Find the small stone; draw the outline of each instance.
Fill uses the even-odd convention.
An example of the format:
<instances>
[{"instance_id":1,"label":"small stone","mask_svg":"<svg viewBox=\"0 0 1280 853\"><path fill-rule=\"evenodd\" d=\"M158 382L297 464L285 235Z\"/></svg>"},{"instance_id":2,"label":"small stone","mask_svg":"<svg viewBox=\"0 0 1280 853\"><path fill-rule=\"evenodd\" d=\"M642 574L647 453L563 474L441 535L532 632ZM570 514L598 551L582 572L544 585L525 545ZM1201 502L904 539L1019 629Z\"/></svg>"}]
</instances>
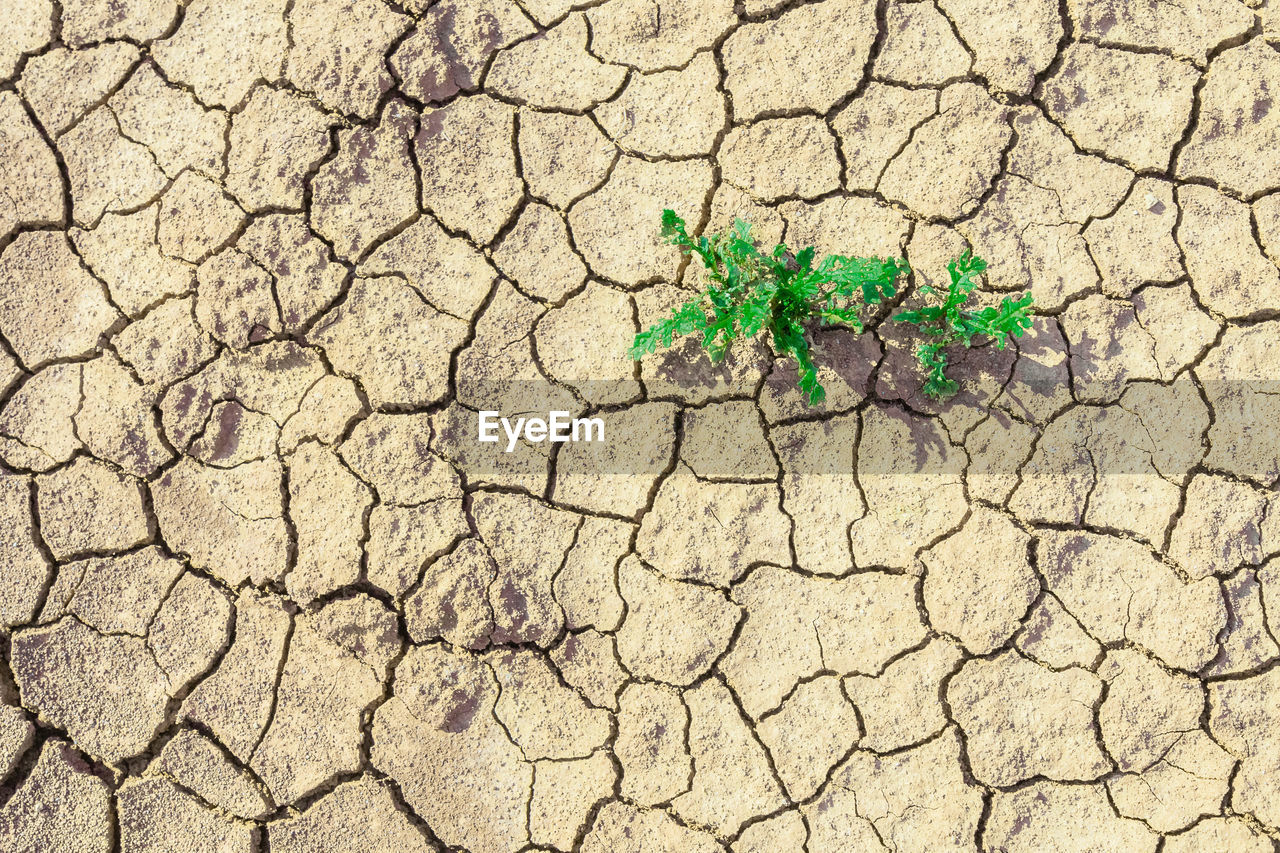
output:
<instances>
[{"instance_id":1,"label":"small stone","mask_svg":"<svg viewBox=\"0 0 1280 853\"><path fill-rule=\"evenodd\" d=\"M824 121L811 117L768 119L730 131L720 149L719 158L725 180L765 203L789 197L814 198L839 188L840 170L834 138Z\"/></svg>"},{"instance_id":2,"label":"small stone","mask_svg":"<svg viewBox=\"0 0 1280 853\"><path fill-rule=\"evenodd\" d=\"M1173 231L1179 215L1174 203L1172 183L1154 178L1142 178L1137 181L1123 204L1109 217L1092 221L1084 231L1092 256L1097 262L1102 274L1103 289L1106 294L1119 297L1129 296L1138 286L1148 282L1172 282L1183 275L1180 251L1173 238Z\"/></svg>"},{"instance_id":3,"label":"small stone","mask_svg":"<svg viewBox=\"0 0 1280 853\"><path fill-rule=\"evenodd\" d=\"M365 778L339 785L298 816L270 824L269 835L272 848L280 853L309 853L320 849L331 853L358 853L372 849L396 850L405 853L430 853L436 849L423 836L421 831L401 809L387 785L371 778Z\"/></svg>"},{"instance_id":4,"label":"small stone","mask_svg":"<svg viewBox=\"0 0 1280 853\"><path fill-rule=\"evenodd\" d=\"M518 141L523 175L531 194L561 209L567 209L570 204L600 186L605 180L617 156L616 148L589 117L554 113L542 113L527 109L520 110Z\"/></svg>"},{"instance_id":5,"label":"small stone","mask_svg":"<svg viewBox=\"0 0 1280 853\"><path fill-rule=\"evenodd\" d=\"M724 129L727 117L726 97L718 89L720 77L711 52L701 52L684 69L633 76L620 96L599 105L594 111L596 118L617 144L627 151L654 157L686 157L711 155L717 135Z\"/></svg>"},{"instance_id":6,"label":"small stone","mask_svg":"<svg viewBox=\"0 0 1280 853\"><path fill-rule=\"evenodd\" d=\"M739 610L719 592L702 586L668 579L647 569L633 556L628 556L618 568L620 592L628 607L626 617L616 636L619 656L624 666L632 673L679 686L689 685L706 672L725 651L741 615Z\"/></svg>"},{"instance_id":7,"label":"small stone","mask_svg":"<svg viewBox=\"0 0 1280 853\"><path fill-rule=\"evenodd\" d=\"M568 217L575 243L595 274L629 287L651 281L674 279L681 256L674 248L662 245L658 226L662 210L671 209L688 219L700 210L713 179L710 163L704 160L649 162L625 155L618 160L605 186L574 205Z\"/></svg>"},{"instance_id":8,"label":"small stone","mask_svg":"<svg viewBox=\"0 0 1280 853\"><path fill-rule=\"evenodd\" d=\"M535 764L533 791L529 814L530 838L534 843L552 846L558 849L571 849L597 804L609 799L613 792L616 770L607 753L601 749L588 758L564 761L540 761Z\"/></svg>"},{"instance_id":9,"label":"small stone","mask_svg":"<svg viewBox=\"0 0 1280 853\"><path fill-rule=\"evenodd\" d=\"M136 212L125 214L106 213L92 231L72 229L70 235L82 259L108 287L112 301L131 317L136 318L170 297L188 294L194 290L194 270L187 262L164 255L156 239L160 204L153 203Z\"/></svg>"},{"instance_id":10,"label":"small stone","mask_svg":"<svg viewBox=\"0 0 1280 853\"><path fill-rule=\"evenodd\" d=\"M313 229L331 244L339 258L356 260L381 239L414 219L418 212L415 170L408 148L416 127L415 116L401 100L392 99L384 106L376 126L360 125L338 133L338 153L320 167L311 180L312 204L309 214Z\"/></svg>"},{"instance_id":11,"label":"small stone","mask_svg":"<svg viewBox=\"0 0 1280 853\"><path fill-rule=\"evenodd\" d=\"M224 746L242 763L249 763L271 717L276 700L277 681L292 628L292 619L285 608L283 598L246 589L236 600L235 611L234 640L215 671L199 683L182 704L180 716L198 723Z\"/></svg>"},{"instance_id":12,"label":"small stone","mask_svg":"<svg viewBox=\"0 0 1280 853\"><path fill-rule=\"evenodd\" d=\"M209 809L165 778L128 779L116 794L121 852L126 853L158 853L163 850L198 849L206 844L222 853L251 853L254 849L254 829L245 823L233 821Z\"/></svg>"},{"instance_id":13,"label":"small stone","mask_svg":"<svg viewBox=\"0 0 1280 853\"><path fill-rule=\"evenodd\" d=\"M108 763L117 764L144 751L165 722L165 709L172 689L141 638L122 635L102 635L69 616L52 625L20 630L13 636L11 657L13 672L25 704L42 719L68 733L78 745Z\"/></svg>"},{"instance_id":14,"label":"small stone","mask_svg":"<svg viewBox=\"0 0 1280 853\"><path fill-rule=\"evenodd\" d=\"M214 741L196 730L183 729L162 748L157 758L147 767L147 775L160 774L168 777L213 805L243 819L264 819L272 810L272 804L260 790L249 772L232 761Z\"/></svg>"},{"instance_id":15,"label":"small stone","mask_svg":"<svg viewBox=\"0 0 1280 853\"><path fill-rule=\"evenodd\" d=\"M12 393L0 413L0 455L7 464L22 468L46 471L69 460L82 445L75 434L74 417L80 403L82 370L80 364L54 364L40 370L31 376Z\"/></svg>"},{"instance_id":16,"label":"small stone","mask_svg":"<svg viewBox=\"0 0 1280 853\"><path fill-rule=\"evenodd\" d=\"M652 499L655 485L669 467L675 451L676 433L676 406L668 403L642 403L607 416L608 440L572 441L563 447L558 455L553 496L558 503L588 511L638 518ZM655 556L650 561L662 569L668 562ZM696 574L704 564L695 560L689 571ZM672 532L673 538L679 538L681 534ZM642 556L652 556L642 550Z\"/></svg>"},{"instance_id":17,"label":"small stone","mask_svg":"<svg viewBox=\"0 0 1280 853\"><path fill-rule=\"evenodd\" d=\"M1116 816L1102 785L1067 785L1053 781L1041 780L1011 792L997 792L994 796L984 835L986 845L1013 853L1033 853L1051 849L1101 853L1154 853L1162 839L1140 821Z\"/></svg>"},{"instance_id":18,"label":"small stone","mask_svg":"<svg viewBox=\"0 0 1280 853\"><path fill-rule=\"evenodd\" d=\"M1054 669L1062 669L1073 666L1092 670L1103 653L1102 648L1052 594L1045 594L1029 614L1022 628L1014 639L1015 647L1025 655Z\"/></svg>"},{"instance_id":19,"label":"small stone","mask_svg":"<svg viewBox=\"0 0 1280 853\"><path fill-rule=\"evenodd\" d=\"M250 212L260 212L267 209L301 210L304 202L304 180L331 151L330 129L335 122L314 102L291 91L260 86L255 89L242 110L232 116L227 157L226 189Z\"/></svg>"},{"instance_id":20,"label":"small stone","mask_svg":"<svg viewBox=\"0 0 1280 853\"><path fill-rule=\"evenodd\" d=\"M395 11L380 0L297 0L288 7L289 45L286 73L290 81L303 90L313 92L326 107L364 119L371 118L380 98L395 84L384 60L391 46L411 25L412 19ZM285 50L281 49L271 55L281 56Z\"/></svg>"},{"instance_id":21,"label":"small stone","mask_svg":"<svg viewBox=\"0 0 1280 853\"><path fill-rule=\"evenodd\" d=\"M247 578L259 583L281 578L287 568L289 545L288 529L283 518L281 465L274 458L246 463L231 469L209 467L185 458L151 485L155 514L165 541L176 551L188 555L193 565L209 571L233 589Z\"/></svg>"},{"instance_id":22,"label":"small stone","mask_svg":"<svg viewBox=\"0 0 1280 853\"><path fill-rule=\"evenodd\" d=\"M564 561L580 522L577 516L522 495L486 492L473 495L470 517L497 565L498 573L490 588L490 598L496 624L493 641L500 644L531 643L545 649L554 643L564 624L563 612L552 594L552 577ZM539 537L531 538L525 534L529 530L539 530Z\"/></svg>"},{"instance_id":23,"label":"small stone","mask_svg":"<svg viewBox=\"0 0 1280 853\"><path fill-rule=\"evenodd\" d=\"M186 171L174 181L161 200L157 236L163 254L198 263L225 246L240 228L245 218L243 211L224 193L218 184L194 172Z\"/></svg>"},{"instance_id":24,"label":"small stone","mask_svg":"<svg viewBox=\"0 0 1280 853\"><path fill-rule=\"evenodd\" d=\"M548 30L500 52L488 70L485 81L486 89L498 96L538 108L581 112L611 98L621 87L626 76L626 69L602 63L587 50L588 28L585 16L577 12Z\"/></svg>"},{"instance_id":25,"label":"small stone","mask_svg":"<svg viewBox=\"0 0 1280 853\"><path fill-rule=\"evenodd\" d=\"M688 741L694 765L694 773L691 788L672 801L672 809L686 821L712 827L721 835L734 836L750 818L769 814L783 806L786 800L775 779L765 751L742 716L727 687L717 679L709 679L686 692L685 698L690 714Z\"/></svg>"},{"instance_id":26,"label":"small stone","mask_svg":"<svg viewBox=\"0 0 1280 853\"><path fill-rule=\"evenodd\" d=\"M156 38L169 29L178 10L178 3L173 0L137 0L123 8L107 0L68 0L63 6L61 12L62 36L67 43L75 47L116 38L145 42Z\"/></svg>"},{"instance_id":27,"label":"small stone","mask_svg":"<svg viewBox=\"0 0 1280 853\"><path fill-rule=\"evenodd\" d=\"M1065 49L1063 62L1044 85L1043 97L1048 113L1080 146L1123 161L1132 168L1162 170L1169 168L1171 152L1183 133L1191 113L1194 85L1200 74L1189 64L1158 53L1139 53L1076 42Z\"/></svg>"},{"instance_id":28,"label":"small stone","mask_svg":"<svg viewBox=\"0 0 1280 853\"><path fill-rule=\"evenodd\" d=\"M635 527L629 523L588 515L583 521L576 540L553 583L554 596L564 610L567 628L571 630L592 627L600 631L615 631L619 626L623 615L624 603L618 591L614 575L618 565L629 550Z\"/></svg>"},{"instance_id":29,"label":"small stone","mask_svg":"<svg viewBox=\"0 0 1280 853\"><path fill-rule=\"evenodd\" d=\"M451 652L439 646L413 647L396 668L395 695L378 707L373 716L371 760L374 766L397 781L405 802L430 825L435 835L447 845L465 844L476 853L508 853L528 843L527 809L532 793L534 766L524 761L492 714L499 690L492 671L479 660L467 654ZM452 690L439 690L441 684L451 685Z\"/></svg>"},{"instance_id":30,"label":"small stone","mask_svg":"<svg viewBox=\"0 0 1280 853\"><path fill-rule=\"evenodd\" d=\"M1280 168L1266 158L1266 153L1274 148L1280 138L1280 114L1265 93L1280 84L1280 61L1267 41L1256 39L1225 51L1213 58L1199 91L1197 120L1191 137L1179 154L1176 165L1177 178L1205 178L1245 196L1251 196L1280 187ZM1246 10L1238 10L1243 19L1250 14ZM1245 86L1239 84L1246 80L1251 82Z\"/></svg>"},{"instance_id":31,"label":"small stone","mask_svg":"<svg viewBox=\"0 0 1280 853\"><path fill-rule=\"evenodd\" d=\"M916 213L930 218L957 219L973 211L999 171L1001 156L1013 136L1008 121L1009 110L993 100L975 84L964 82L945 87L939 98L938 114L917 129L906 146L888 165L881 176L879 188L888 200L901 202Z\"/></svg>"},{"instance_id":32,"label":"small stone","mask_svg":"<svg viewBox=\"0 0 1280 853\"><path fill-rule=\"evenodd\" d=\"M56 739L44 742L32 773L22 781L0 812L0 845L11 850L64 850L76 853L106 853L113 849L114 821L109 790L68 742Z\"/></svg>"},{"instance_id":33,"label":"small stone","mask_svg":"<svg viewBox=\"0 0 1280 853\"><path fill-rule=\"evenodd\" d=\"M756 562L789 564L790 560L788 541L790 522L781 509L777 486L772 484L710 483L699 480L685 467L678 468L662 482L650 510L644 515L636 545L637 554L664 575L677 580L693 580L725 587L736 581Z\"/></svg>"},{"instance_id":34,"label":"small stone","mask_svg":"<svg viewBox=\"0 0 1280 853\"><path fill-rule=\"evenodd\" d=\"M55 557L60 560L88 552L109 552L125 550L152 538L144 506L141 483L132 477L119 474L103 463L81 456L74 463L53 473L41 475L36 479L37 499L41 535Z\"/></svg>"},{"instance_id":35,"label":"small stone","mask_svg":"<svg viewBox=\"0 0 1280 853\"><path fill-rule=\"evenodd\" d=\"M758 736L769 751L788 797L795 802L809 799L825 781L831 768L841 761L860 736L859 714L841 689L840 680L833 676L823 676L815 680L801 684L775 713L762 719L757 725Z\"/></svg>"},{"instance_id":36,"label":"small stone","mask_svg":"<svg viewBox=\"0 0 1280 853\"><path fill-rule=\"evenodd\" d=\"M636 67L642 71L660 71L685 66L699 50L715 43L738 22L731 2L724 0L611 0L589 10L588 17L592 34L592 52L605 62Z\"/></svg>"},{"instance_id":37,"label":"small stone","mask_svg":"<svg viewBox=\"0 0 1280 853\"><path fill-rule=\"evenodd\" d=\"M806 848L814 853L830 853L850 849L876 849L884 846L880 839L891 839L896 850L906 853L972 850L984 806L981 790L967 781L961 770L961 740L953 727L941 736L910 750L883 757L859 749L837 768L818 799L802 806L810 831Z\"/></svg>"},{"instance_id":38,"label":"small stone","mask_svg":"<svg viewBox=\"0 0 1280 853\"><path fill-rule=\"evenodd\" d=\"M410 637L419 644L441 637L456 647L479 649L487 646L494 628L493 613L488 601L488 588L497 576L497 568L488 552L478 540L465 539L451 552L428 566L418 587L404 603L405 624Z\"/></svg>"},{"instance_id":39,"label":"small stone","mask_svg":"<svg viewBox=\"0 0 1280 853\"><path fill-rule=\"evenodd\" d=\"M421 128L414 140L417 160L421 168L421 202L445 227L455 231L464 231L479 244L489 244L515 213L523 195L523 183L518 172L513 144L515 108L484 95L459 98L445 107L425 109L421 118Z\"/></svg>"},{"instance_id":40,"label":"small stone","mask_svg":"<svg viewBox=\"0 0 1280 853\"><path fill-rule=\"evenodd\" d=\"M837 135L845 163L845 188L851 190L874 190L878 184L880 177L888 163L907 142L914 130L936 113L938 100L936 92L907 89L871 82L858 97L834 114L831 124Z\"/></svg>"},{"instance_id":41,"label":"small stone","mask_svg":"<svg viewBox=\"0 0 1280 853\"><path fill-rule=\"evenodd\" d=\"M155 157L158 164L170 178L175 178L184 170L190 168L212 177L221 177L229 119L223 111L205 109L189 93L167 84L151 65L143 64L108 101L119 122L122 134L147 146Z\"/></svg>"},{"instance_id":42,"label":"small stone","mask_svg":"<svg viewBox=\"0 0 1280 853\"><path fill-rule=\"evenodd\" d=\"M865 0L826 0L789 10L775 20L741 25L722 46L726 88L732 97L735 121L750 121L769 111L804 109L823 114L858 87L876 34L875 5ZM815 42L815 33L825 34Z\"/></svg>"},{"instance_id":43,"label":"small stone","mask_svg":"<svg viewBox=\"0 0 1280 853\"><path fill-rule=\"evenodd\" d=\"M1082 532L1072 533L1043 529L1038 532L1037 561L1048 587L1094 639L1108 644L1127 639L1157 655L1169 665L1195 673L1217 654L1217 637L1225 625L1226 613L1217 581L1209 577L1190 584L1183 583L1169 566L1155 558L1148 547L1129 539Z\"/></svg>"},{"instance_id":44,"label":"small stone","mask_svg":"<svg viewBox=\"0 0 1280 853\"><path fill-rule=\"evenodd\" d=\"M285 52L290 40L284 14L287 4L282 0L233 0L224 3L212 0L195 0L186 7L181 24L175 33L152 46L153 54L168 78L189 85L204 103L230 108L240 105L258 80L274 81L280 76Z\"/></svg>"},{"instance_id":45,"label":"small stone","mask_svg":"<svg viewBox=\"0 0 1280 853\"><path fill-rule=\"evenodd\" d=\"M0 189L6 202L0 209L0 235L7 236L21 226L47 224L64 224L66 215L61 194L63 184L54 155L37 131L22 108L20 100L12 93L1 93L0 98L0 165Z\"/></svg>"},{"instance_id":46,"label":"small stone","mask_svg":"<svg viewBox=\"0 0 1280 853\"><path fill-rule=\"evenodd\" d=\"M1267 507L1267 495L1246 484L1217 475L1197 473L1187 486L1182 514L1174 528L1169 544L1169 555L1194 581L1214 575L1229 575L1244 566L1257 566L1267 555L1264 549L1260 529Z\"/></svg>"},{"instance_id":47,"label":"small stone","mask_svg":"<svg viewBox=\"0 0 1280 853\"><path fill-rule=\"evenodd\" d=\"M459 497L432 501L409 507L375 505L369 519L369 539L365 546L366 558L365 573L369 582L398 598L418 581L423 564L446 554L456 541L469 532Z\"/></svg>"},{"instance_id":48,"label":"small stone","mask_svg":"<svg viewBox=\"0 0 1280 853\"><path fill-rule=\"evenodd\" d=\"M687 789L692 773L692 762L686 746L689 713L678 692L669 686L647 682L632 682L622 693L619 701L618 730L614 751L623 769L621 792L624 797L644 805L652 805L669 800Z\"/></svg>"},{"instance_id":49,"label":"small stone","mask_svg":"<svg viewBox=\"0 0 1280 853\"><path fill-rule=\"evenodd\" d=\"M1049 0L1036 0L1032 2L1010 3L999 0L939 0L940 8L954 24L959 36L974 54L973 70L997 89L1024 96L1031 92L1037 75L1046 69L1056 56L1063 33L1063 26L1058 6Z\"/></svg>"},{"instance_id":50,"label":"small stone","mask_svg":"<svg viewBox=\"0 0 1280 853\"><path fill-rule=\"evenodd\" d=\"M514 226L494 249L493 261L503 273L529 295L546 302L557 302L582 285L587 273L586 266L571 245L567 227L562 217L547 205L534 202L524 208ZM628 303L627 320L631 316ZM619 360L626 359L619 353Z\"/></svg>"},{"instance_id":51,"label":"small stone","mask_svg":"<svg viewBox=\"0 0 1280 853\"><path fill-rule=\"evenodd\" d=\"M588 628L580 633L568 633L563 642L551 652L552 662L568 684L576 689L595 707L617 710L616 694L628 679L628 675L618 663L613 638Z\"/></svg>"},{"instance_id":52,"label":"small stone","mask_svg":"<svg viewBox=\"0 0 1280 853\"><path fill-rule=\"evenodd\" d=\"M854 676L844 679L845 691L858 709L865 733L859 742L859 747L877 752L887 752L924 742L942 731L949 722L940 699L942 682L956 670L964 655L960 647L948 640L935 639L919 651L912 652L890 663L879 677ZM912 713L903 715L902 708L912 708Z\"/></svg>"},{"instance_id":53,"label":"small stone","mask_svg":"<svg viewBox=\"0 0 1280 853\"><path fill-rule=\"evenodd\" d=\"M388 61L405 94L429 104L447 100L458 92L476 90L491 54L534 33L534 27L513 0L441 0L425 11L413 33L401 42Z\"/></svg>"},{"instance_id":54,"label":"small stone","mask_svg":"<svg viewBox=\"0 0 1280 853\"><path fill-rule=\"evenodd\" d=\"M909 3L895 2L886 9L886 39L873 65L873 71L877 77L911 86L938 86L966 76L973 61L963 44L958 41L949 22L932 3Z\"/></svg>"},{"instance_id":55,"label":"small stone","mask_svg":"<svg viewBox=\"0 0 1280 853\"><path fill-rule=\"evenodd\" d=\"M321 318L307 339L323 347L337 369L358 377L374 408L391 405L421 407L442 400L449 391L448 379L450 359L467 337L468 325L459 318L438 312L426 304L416 291L397 277L357 278L347 293L347 299Z\"/></svg>"}]
</instances>

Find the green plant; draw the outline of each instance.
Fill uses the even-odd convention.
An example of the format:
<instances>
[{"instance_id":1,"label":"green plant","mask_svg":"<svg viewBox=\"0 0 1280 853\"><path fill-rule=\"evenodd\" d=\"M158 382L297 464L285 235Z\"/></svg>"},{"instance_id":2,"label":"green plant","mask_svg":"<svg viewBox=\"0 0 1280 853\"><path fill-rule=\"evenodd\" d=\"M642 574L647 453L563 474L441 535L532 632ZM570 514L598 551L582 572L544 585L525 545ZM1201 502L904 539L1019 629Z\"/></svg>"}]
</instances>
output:
<instances>
[{"instance_id":1,"label":"green plant","mask_svg":"<svg viewBox=\"0 0 1280 853\"><path fill-rule=\"evenodd\" d=\"M749 224L736 219L729 233L690 238L684 222L672 209L662 213L662 237L685 253L698 256L706 270L707 289L675 310L672 315L637 335L629 353L637 360L661 347L670 347L675 337L698 333L713 364L722 361L735 339L748 339L767 329L778 352L795 358L798 366L798 386L811 406L825 398L810 351L807 324L848 327L859 333L864 326L858 314L865 305L875 305L896 294L896 280L910 271L904 260L828 255L815 264L816 251L812 246L792 255L785 245L779 244L767 255L759 251L751 241Z\"/></svg>"},{"instance_id":2,"label":"green plant","mask_svg":"<svg viewBox=\"0 0 1280 853\"><path fill-rule=\"evenodd\" d=\"M895 320L917 325L930 340L916 348L916 356L928 376L922 390L926 395L940 399L953 395L958 389L958 383L946 376L947 356L945 348L960 341L970 348L976 335L993 338L997 349L1005 349L1009 336L1020 337L1032 323L1028 311L1033 301L1030 291L1018 299L1004 298L999 307L986 307L976 311L963 308L976 284L975 278L988 267L984 260L967 251L949 263L950 285L942 304L899 313L894 316ZM932 296L937 292L927 285L920 288L921 293Z\"/></svg>"}]
</instances>

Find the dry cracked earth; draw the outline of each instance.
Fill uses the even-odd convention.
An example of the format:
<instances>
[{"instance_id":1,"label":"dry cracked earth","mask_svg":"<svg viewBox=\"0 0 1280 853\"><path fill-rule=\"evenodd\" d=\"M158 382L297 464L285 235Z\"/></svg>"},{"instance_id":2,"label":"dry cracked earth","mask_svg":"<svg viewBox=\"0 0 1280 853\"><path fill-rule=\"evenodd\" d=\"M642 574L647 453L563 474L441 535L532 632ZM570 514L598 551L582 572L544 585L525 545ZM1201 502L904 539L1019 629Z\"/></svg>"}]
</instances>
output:
<instances>
[{"instance_id":1,"label":"dry cracked earth","mask_svg":"<svg viewBox=\"0 0 1280 853\"><path fill-rule=\"evenodd\" d=\"M1280 4L1229 0L745 0L15 0L0 23L0 778L0 850L45 853L443 851L1002 851L1276 851L1280 826L1280 104ZM966 245L991 261L984 298L1031 289L1040 311L1031 334L1003 352L986 345L955 354L962 394L941 406L921 396L911 329L873 316L867 333L818 332L826 406L804 407L791 365L759 342L712 368L692 343L635 365L624 356L629 338L698 287L698 277L656 233L664 206L709 232L741 215L765 242L907 259L917 271L895 305L912 305ZM605 443L480 445L476 413L555 410L602 417Z\"/></svg>"}]
</instances>

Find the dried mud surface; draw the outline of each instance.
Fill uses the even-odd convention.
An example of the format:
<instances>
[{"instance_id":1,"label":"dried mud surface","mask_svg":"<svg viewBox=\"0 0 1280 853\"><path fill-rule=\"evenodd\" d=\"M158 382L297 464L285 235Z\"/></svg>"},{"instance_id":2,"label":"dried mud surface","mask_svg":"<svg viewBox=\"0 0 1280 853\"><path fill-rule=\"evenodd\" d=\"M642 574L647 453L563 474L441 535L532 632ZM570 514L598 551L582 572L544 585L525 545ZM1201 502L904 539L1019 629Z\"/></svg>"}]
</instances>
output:
<instances>
[{"instance_id":1,"label":"dried mud surface","mask_svg":"<svg viewBox=\"0 0 1280 853\"><path fill-rule=\"evenodd\" d=\"M15 0L0 24L0 846L13 851L735 851L1271 851L1280 846L1280 159L1280 10L1273 0L744 0ZM862 335L820 333L826 406L802 406L791 367L759 343L713 369L690 344L637 365L624 358L627 340L697 286L697 276L655 233L663 206L708 231L745 217L762 240L852 254L905 255L918 272ZM991 261L985 298L1032 289L1041 315L1016 347L955 353L962 394L941 406L921 396L910 331L885 321L967 245ZM491 454L473 439L477 410L598 413L609 429L606 446L529 444Z\"/></svg>"}]
</instances>

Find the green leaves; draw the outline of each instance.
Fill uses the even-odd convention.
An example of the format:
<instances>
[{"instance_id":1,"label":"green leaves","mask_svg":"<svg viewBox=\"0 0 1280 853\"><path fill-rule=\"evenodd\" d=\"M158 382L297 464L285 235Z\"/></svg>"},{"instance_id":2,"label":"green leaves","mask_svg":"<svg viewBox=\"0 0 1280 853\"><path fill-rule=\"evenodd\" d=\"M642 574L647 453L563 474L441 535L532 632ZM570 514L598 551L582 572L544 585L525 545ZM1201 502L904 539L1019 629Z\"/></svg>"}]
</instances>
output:
<instances>
[{"instance_id":1,"label":"green leaves","mask_svg":"<svg viewBox=\"0 0 1280 853\"><path fill-rule=\"evenodd\" d=\"M830 255L818 260L813 246L794 254L782 243L765 255L751 241L749 224L737 219L728 233L690 238L684 221L672 210L663 210L661 232L663 238L689 256L697 256L706 270L706 291L635 337L628 354L635 360L672 345L677 338L697 333L713 364L722 361L736 340L753 338L767 330L776 351L797 361L799 388L811 406L826 399L811 352L808 325L841 326L859 333L863 330L862 310L898 295L897 280L911 272L905 260L898 258L871 258ZM963 308L988 264L968 251L948 263L950 285L941 303L895 314L894 320L917 325L927 339L915 352L926 373L925 394L940 399L956 394L958 383L946 376L947 347L959 341L970 347L976 337L990 337L998 349L1005 348L1009 336L1020 337L1030 325L1031 293L1017 299L1005 298L999 306L972 310ZM921 293L939 295L926 285Z\"/></svg>"},{"instance_id":2,"label":"green leaves","mask_svg":"<svg viewBox=\"0 0 1280 853\"><path fill-rule=\"evenodd\" d=\"M932 339L916 348L917 359L927 372L923 390L926 395L940 399L956 394L959 384L946 376L947 356L944 350L949 345L962 341L966 347L972 346L974 337L991 337L997 349L1004 349L1010 336L1021 337L1031 325L1029 310L1033 300L1029 292L1017 299L1004 298L999 307L986 307L975 311L962 308L976 286L975 278L988 268L984 260L967 251L949 263L950 285L942 304L899 313L894 316L895 320L917 325L922 333ZM934 289L925 286L920 291L927 295L936 295Z\"/></svg>"},{"instance_id":3,"label":"green leaves","mask_svg":"<svg viewBox=\"0 0 1280 853\"><path fill-rule=\"evenodd\" d=\"M671 345L675 338L701 332L703 345L713 363L722 361L736 339L749 339L767 330L777 351L796 359L799 387L810 405L821 404L826 394L818 379L805 324L815 321L820 325L843 326L861 333L863 326L859 313L865 305L875 305L897 294L896 279L910 272L904 260L827 256L815 265L816 249L808 246L794 255L781 243L767 255L760 252L750 238L750 225L737 219L728 233L691 239L683 220L672 210L663 210L661 236L687 254L698 257L706 271L707 288L700 297L681 306L672 315L637 335L629 352L634 360Z\"/></svg>"}]
</instances>

